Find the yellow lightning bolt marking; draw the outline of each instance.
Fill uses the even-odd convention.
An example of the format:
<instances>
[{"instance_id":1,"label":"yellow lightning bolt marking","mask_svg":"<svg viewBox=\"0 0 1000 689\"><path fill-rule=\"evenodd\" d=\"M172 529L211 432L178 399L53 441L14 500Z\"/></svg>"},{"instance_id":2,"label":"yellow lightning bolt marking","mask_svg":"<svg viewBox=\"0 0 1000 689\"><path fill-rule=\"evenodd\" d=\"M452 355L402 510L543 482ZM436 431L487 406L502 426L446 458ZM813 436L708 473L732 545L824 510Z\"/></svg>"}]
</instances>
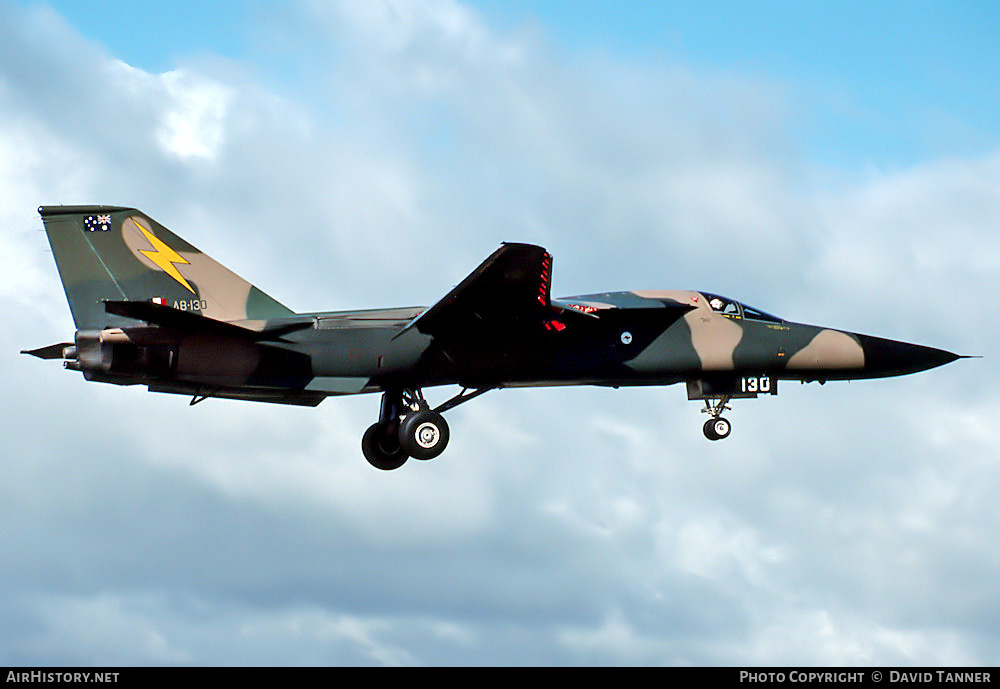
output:
<instances>
[{"instance_id":1,"label":"yellow lightning bolt marking","mask_svg":"<svg viewBox=\"0 0 1000 689\"><path fill-rule=\"evenodd\" d=\"M175 264L188 264L190 263L174 251L143 226L133 219L134 224L140 229L152 246L153 250L138 250L162 270L186 288L193 294L197 293L178 271Z\"/></svg>"}]
</instances>

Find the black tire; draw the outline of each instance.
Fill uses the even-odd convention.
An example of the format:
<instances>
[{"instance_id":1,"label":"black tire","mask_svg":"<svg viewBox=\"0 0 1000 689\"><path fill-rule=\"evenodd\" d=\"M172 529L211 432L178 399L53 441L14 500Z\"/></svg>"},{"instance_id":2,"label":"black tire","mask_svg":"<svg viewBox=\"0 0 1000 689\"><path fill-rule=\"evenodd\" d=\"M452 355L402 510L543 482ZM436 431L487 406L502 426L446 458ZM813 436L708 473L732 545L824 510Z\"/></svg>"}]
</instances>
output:
<instances>
[{"instance_id":1,"label":"black tire","mask_svg":"<svg viewBox=\"0 0 1000 689\"><path fill-rule=\"evenodd\" d=\"M399 444L403 451L415 459L422 460L432 459L440 455L447 446L450 436L450 432L447 424L442 415L433 411L423 410L408 414L401 423L399 429Z\"/></svg>"},{"instance_id":2,"label":"black tire","mask_svg":"<svg viewBox=\"0 0 1000 689\"><path fill-rule=\"evenodd\" d=\"M706 438L710 440L715 441L720 439L716 434L713 427L715 419L708 419L703 426L703 432Z\"/></svg>"},{"instance_id":3,"label":"black tire","mask_svg":"<svg viewBox=\"0 0 1000 689\"><path fill-rule=\"evenodd\" d=\"M387 471L397 469L403 465L408 458L407 453L399 446L397 424L393 423L385 424L376 423L369 427L362 438L362 451L367 461L374 467L380 470Z\"/></svg>"}]
</instances>

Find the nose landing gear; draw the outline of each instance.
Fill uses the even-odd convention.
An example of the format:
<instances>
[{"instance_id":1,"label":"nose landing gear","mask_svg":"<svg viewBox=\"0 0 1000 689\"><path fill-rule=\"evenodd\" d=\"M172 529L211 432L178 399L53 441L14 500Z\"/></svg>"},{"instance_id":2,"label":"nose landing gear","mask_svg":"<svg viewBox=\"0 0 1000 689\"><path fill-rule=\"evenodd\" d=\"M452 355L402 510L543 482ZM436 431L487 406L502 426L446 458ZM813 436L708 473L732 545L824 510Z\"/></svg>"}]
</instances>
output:
<instances>
[{"instance_id":1,"label":"nose landing gear","mask_svg":"<svg viewBox=\"0 0 1000 689\"><path fill-rule=\"evenodd\" d=\"M730 422L720 415L726 410L732 410L728 404L729 396L723 396L715 400L715 404L712 404L712 400L705 399L706 408L701 411L709 414L711 418L703 424L703 432L706 438L713 441L724 439L730 435L732 428Z\"/></svg>"}]
</instances>

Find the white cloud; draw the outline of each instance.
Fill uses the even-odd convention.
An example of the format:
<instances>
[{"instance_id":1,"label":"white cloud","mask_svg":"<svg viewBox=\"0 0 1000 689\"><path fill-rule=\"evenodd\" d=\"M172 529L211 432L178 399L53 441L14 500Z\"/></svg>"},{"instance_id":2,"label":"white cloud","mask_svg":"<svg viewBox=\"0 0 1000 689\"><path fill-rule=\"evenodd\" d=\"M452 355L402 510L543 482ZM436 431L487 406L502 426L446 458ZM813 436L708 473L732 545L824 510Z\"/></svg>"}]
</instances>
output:
<instances>
[{"instance_id":1,"label":"white cloud","mask_svg":"<svg viewBox=\"0 0 1000 689\"><path fill-rule=\"evenodd\" d=\"M183 158L215 159L223 142L228 111L234 97L234 90L213 80L181 69L154 76L116 60L111 62L110 79L120 84L139 100L148 100L162 105L161 122L156 133L156 139L167 153Z\"/></svg>"},{"instance_id":2,"label":"white cloud","mask_svg":"<svg viewBox=\"0 0 1000 689\"><path fill-rule=\"evenodd\" d=\"M141 601L129 600L117 595L102 594L92 598L56 596L42 598L35 603L40 622L44 625L44 633L19 640L17 651L27 657L41 660L54 657L71 658L78 664L113 666L141 664L185 664L195 660L190 653L174 646L159 627L163 619L153 619L141 610L144 606Z\"/></svg>"},{"instance_id":3,"label":"white cloud","mask_svg":"<svg viewBox=\"0 0 1000 689\"><path fill-rule=\"evenodd\" d=\"M569 628L560 631L557 636L559 642L587 663L599 664L616 663L666 664L672 655L670 647L664 640L645 637L637 633L619 611L613 611L600 627L591 629Z\"/></svg>"},{"instance_id":4,"label":"white cloud","mask_svg":"<svg viewBox=\"0 0 1000 689\"><path fill-rule=\"evenodd\" d=\"M385 633L391 622L378 620L367 620L345 615L332 615L318 610L295 610L268 616L259 616L240 625L241 642L283 645L287 643L333 646L345 644L356 649L352 651L361 659L382 666L399 666L413 664L415 659L406 650L379 641L378 637Z\"/></svg>"},{"instance_id":5,"label":"white cloud","mask_svg":"<svg viewBox=\"0 0 1000 689\"><path fill-rule=\"evenodd\" d=\"M689 521L680 526L675 535L677 563L681 570L722 583L740 577L755 587L769 584L766 568L781 563L782 557L778 548L760 546L757 535L747 528L728 529L715 519L701 522Z\"/></svg>"},{"instance_id":6,"label":"white cloud","mask_svg":"<svg viewBox=\"0 0 1000 689\"><path fill-rule=\"evenodd\" d=\"M973 340L966 346L983 347L982 337L990 328L970 328L964 325L981 317L985 307L983 300L1000 269L1000 238L985 229L996 222L1000 206L1000 153L992 152L977 159L934 161L901 172L878 175L834 197L824 196L818 205L818 221L824 235L817 238L815 267L808 278L828 290L833 287L844 306L873 301L894 313L893 319L909 330L898 337L920 335L926 338L933 328L953 327L963 338L940 343L945 348Z\"/></svg>"},{"instance_id":7,"label":"white cloud","mask_svg":"<svg viewBox=\"0 0 1000 689\"><path fill-rule=\"evenodd\" d=\"M522 49L518 44L501 40L488 29L474 10L450 0L408 2L396 0L367 3L356 3L343 0L328 2L317 1L309 3L314 16L325 23L328 30L337 37L354 42L355 54L366 60L368 68L378 71L384 79L428 94L468 87L470 72L518 65L522 56Z\"/></svg>"},{"instance_id":8,"label":"white cloud","mask_svg":"<svg viewBox=\"0 0 1000 689\"><path fill-rule=\"evenodd\" d=\"M809 657L809 665L848 666L881 665L965 666L981 664L981 660L967 648L961 637L947 629L903 629L887 627L853 616L842 618L825 609L780 611L747 646L744 662L755 665L784 666L801 664L802 657Z\"/></svg>"}]
</instances>

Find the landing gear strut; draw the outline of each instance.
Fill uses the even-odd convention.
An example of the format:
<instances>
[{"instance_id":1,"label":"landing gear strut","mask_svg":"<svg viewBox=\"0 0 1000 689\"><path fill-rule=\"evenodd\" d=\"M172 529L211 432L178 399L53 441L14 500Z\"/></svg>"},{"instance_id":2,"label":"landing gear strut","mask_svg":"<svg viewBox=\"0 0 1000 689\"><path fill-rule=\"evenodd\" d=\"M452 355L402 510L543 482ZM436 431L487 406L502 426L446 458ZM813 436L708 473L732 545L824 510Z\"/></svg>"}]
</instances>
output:
<instances>
[{"instance_id":1,"label":"landing gear strut","mask_svg":"<svg viewBox=\"0 0 1000 689\"><path fill-rule=\"evenodd\" d=\"M432 410L418 387L403 390L387 391L382 396L379 421L368 428L362 439L362 452L371 465L382 470L391 470L399 468L411 457L418 460L430 460L440 455L446 448L450 438L450 431L442 413L486 392L492 388L463 389L461 393Z\"/></svg>"},{"instance_id":2,"label":"landing gear strut","mask_svg":"<svg viewBox=\"0 0 1000 689\"><path fill-rule=\"evenodd\" d=\"M716 399L713 405L709 399L705 399L706 407L702 412L709 414L711 418L703 424L703 432L706 438L713 441L724 439L730 435L732 428L730 422L720 415L726 410L732 410L728 403L730 398L726 395Z\"/></svg>"}]
</instances>

